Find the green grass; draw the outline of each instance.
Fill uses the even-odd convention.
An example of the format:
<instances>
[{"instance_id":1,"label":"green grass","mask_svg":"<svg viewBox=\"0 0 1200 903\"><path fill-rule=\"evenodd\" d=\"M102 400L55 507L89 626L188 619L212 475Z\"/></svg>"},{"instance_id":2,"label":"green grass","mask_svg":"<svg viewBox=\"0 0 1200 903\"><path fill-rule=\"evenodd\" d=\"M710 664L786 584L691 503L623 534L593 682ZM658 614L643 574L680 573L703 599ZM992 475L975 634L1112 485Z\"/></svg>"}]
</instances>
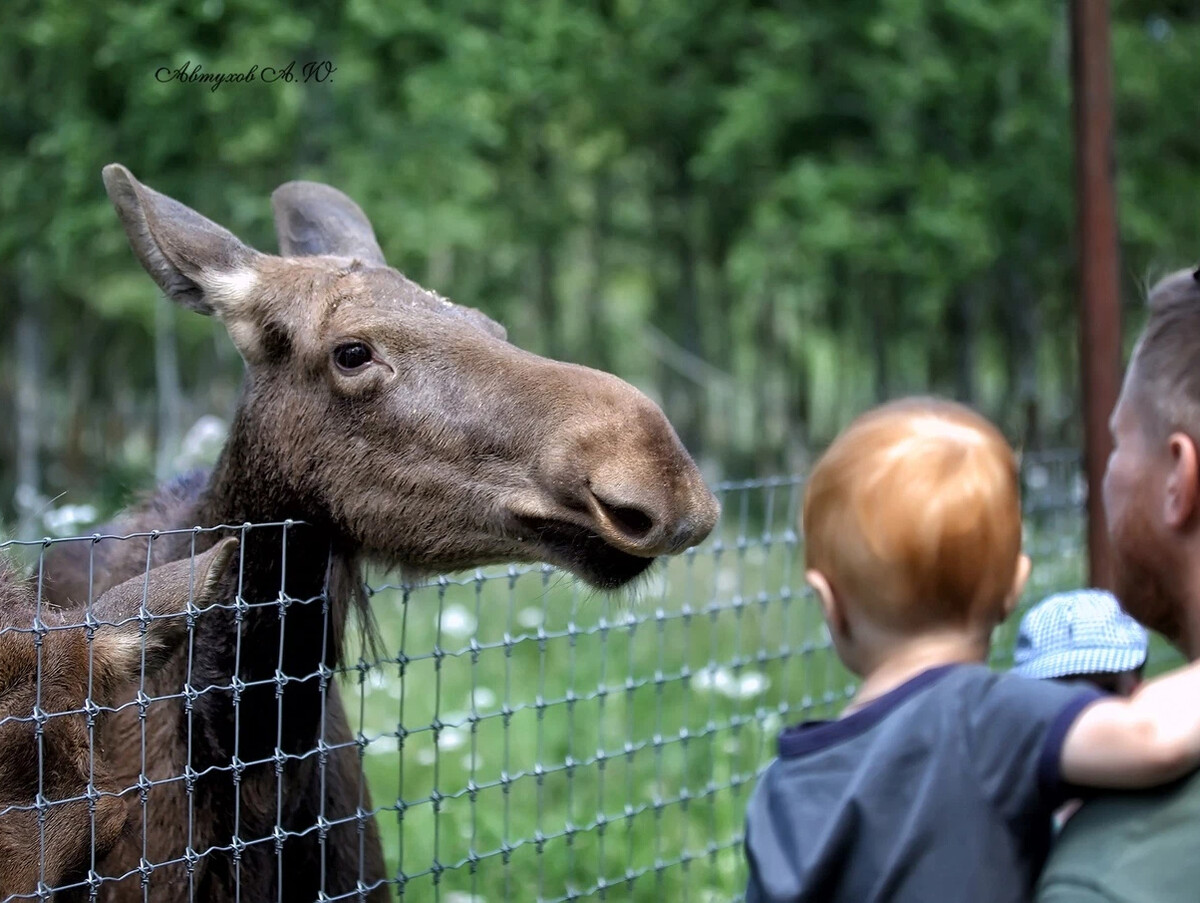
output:
<instances>
[{"instance_id":1,"label":"green grass","mask_svg":"<svg viewBox=\"0 0 1200 903\"><path fill-rule=\"evenodd\" d=\"M640 900L685 899L686 889L716 891L726 899L742 881L736 840L748 791L784 716L832 711L847 680L824 647L811 601L794 595L789 573L794 544L729 552L717 559L701 553L675 563L632 602L582 594L576 585L547 570L411 594L383 591L374 600L388 650L405 650L412 660L385 666L347 689L358 697L367 736L408 731L403 739L369 744L366 766L377 806L405 800L404 812L382 812L380 820L392 869L416 876L441 863L440 891L473 892L487 899L553 899L595 891L600 880L617 884L608 897ZM465 613L478 621L474 651L468 638L447 636L446 627ZM405 889L416 899L434 899L432 873L410 879Z\"/></svg>"},{"instance_id":2,"label":"green grass","mask_svg":"<svg viewBox=\"0 0 1200 903\"><path fill-rule=\"evenodd\" d=\"M727 500L724 540L675 559L629 599L592 595L551 569L499 572L413 590L382 588L373 600L389 662L344 675L345 702L370 740L364 761L390 867L406 900L468 901L598 899L643 901L734 900L744 888L741 836L743 813L758 773L773 753L775 734L784 723L836 714L854 684L830 648L815 602L802 586L799 548L788 529L793 503L756 514ZM1083 565L1078 513L1031 520L1027 545L1036 561L1025 604L1058 589L1082 585ZM1010 661L1016 617L997 631L994 664L1005 668ZM765 521L771 531L747 527Z\"/></svg>"}]
</instances>

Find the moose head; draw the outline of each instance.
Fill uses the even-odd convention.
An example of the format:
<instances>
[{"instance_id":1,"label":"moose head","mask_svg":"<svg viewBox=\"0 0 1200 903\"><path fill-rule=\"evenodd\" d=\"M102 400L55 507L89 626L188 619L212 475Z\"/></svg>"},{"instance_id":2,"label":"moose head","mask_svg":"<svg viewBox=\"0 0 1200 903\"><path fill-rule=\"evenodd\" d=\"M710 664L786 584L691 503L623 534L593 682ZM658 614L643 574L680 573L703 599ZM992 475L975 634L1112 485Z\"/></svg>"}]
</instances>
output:
<instances>
[{"instance_id":1,"label":"moose head","mask_svg":"<svg viewBox=\"0 0 1200 903\"><path fill-rule=\"evenodd\" d=\"M569 569L596 587L614 589L642 573L656 557L681 551L705 539L719 515L719 505L660 408L631 385L609 374L536 356L510 345L503 328L483 314L424 289L387 264L365 213L344 194L319 183L290 182L275 190L272 201L282 257L261 253L186 206L139 183L127 169L114 163L104 169L104 182L142 265L167 295L187 308L220 319L245 362L247 373L242 399L215 480L224 474L222 514L305 519L371 558L422 572L452 570L504 561L544 561Z\"/></svg>"}]
</instances>

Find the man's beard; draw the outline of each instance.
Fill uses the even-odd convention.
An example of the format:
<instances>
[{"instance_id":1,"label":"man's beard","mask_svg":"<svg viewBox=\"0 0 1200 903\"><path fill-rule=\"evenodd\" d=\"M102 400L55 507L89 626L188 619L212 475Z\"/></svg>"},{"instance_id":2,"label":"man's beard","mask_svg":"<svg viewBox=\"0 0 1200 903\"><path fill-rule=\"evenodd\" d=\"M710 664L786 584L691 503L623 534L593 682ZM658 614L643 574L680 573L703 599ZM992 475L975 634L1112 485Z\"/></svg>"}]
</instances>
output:
<instances>
[{"instance_id":1,"label":"man's beard","mask_svg":"<svg viewBox=\"0 0 1200 903\"><path fill-rule=\"evenodd\" d=\"M1152 531L1148 520L1135 506L1129 511L1121 524L1115 526L1112 532L1114 591L1123 609L1145 627L1161 634L1178 647L1189 638L1184 637L1184 609L1187 602L1181 595L1178 585L1171 579L1177 572L1178 564L1172 561Z\"/></svg>"}]
</instances>

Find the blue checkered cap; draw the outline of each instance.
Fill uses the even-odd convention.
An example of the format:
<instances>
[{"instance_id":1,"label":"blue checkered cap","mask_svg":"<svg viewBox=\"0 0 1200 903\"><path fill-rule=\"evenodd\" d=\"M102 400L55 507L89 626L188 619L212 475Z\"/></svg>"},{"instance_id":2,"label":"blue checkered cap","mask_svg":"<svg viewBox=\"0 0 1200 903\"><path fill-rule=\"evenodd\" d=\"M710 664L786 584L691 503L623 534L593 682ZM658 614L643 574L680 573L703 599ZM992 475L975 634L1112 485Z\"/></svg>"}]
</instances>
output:
<instances>
[{"instance_id":1,"label":"blue checkered cap","mask_svg":"<svg viewBox=\"0 0 1200 903\"><path fill-rule=\"evenodd\" d=\"M1103 590L1082 589L1051 595L1028 610L1021 620L1014 656L1014 672L1032 678L1052 678L1080 674L1116 673L1136 669L1145 663L1148 649L1148 635L1142 627L1121 609L1115 597Z\"/></svg>"}]
</instances>

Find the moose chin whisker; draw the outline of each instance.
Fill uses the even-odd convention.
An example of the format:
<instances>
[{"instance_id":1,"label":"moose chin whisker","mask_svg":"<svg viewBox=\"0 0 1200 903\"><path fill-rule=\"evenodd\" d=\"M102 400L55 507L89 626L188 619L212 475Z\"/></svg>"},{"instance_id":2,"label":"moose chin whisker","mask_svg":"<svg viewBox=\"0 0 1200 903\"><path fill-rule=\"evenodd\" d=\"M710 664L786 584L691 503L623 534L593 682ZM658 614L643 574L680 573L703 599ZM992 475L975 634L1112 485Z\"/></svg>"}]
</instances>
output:
<instances>
[{"instance_id":1,"label":"moose chin whisker","mask_svg":"<svg viewBox=\"0 0 1200 903\"><path fill-rule=\"evenodd\" d=\"M537 545L539 557L572 572L594 589L610 591L622 588L647 571L656 559L628 554L607 542L595 532L585 527L551 519L522 517L517 520L522 524L527 541Z\"/></svg>"}]
</instances>

